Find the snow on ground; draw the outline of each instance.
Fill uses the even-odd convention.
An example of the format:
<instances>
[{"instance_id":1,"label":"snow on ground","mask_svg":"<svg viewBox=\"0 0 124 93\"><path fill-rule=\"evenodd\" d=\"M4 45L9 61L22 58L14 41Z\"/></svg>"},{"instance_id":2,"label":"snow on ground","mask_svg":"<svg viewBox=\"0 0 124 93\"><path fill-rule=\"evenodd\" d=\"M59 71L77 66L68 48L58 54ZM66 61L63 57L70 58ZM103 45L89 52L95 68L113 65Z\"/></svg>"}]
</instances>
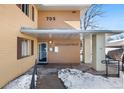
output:
<instances>
[{"instance_id":1,"label":"snow on ground","mask_svg":"<svg viewBox=\"0 0 124 93\"><path fill-rule=\"evenodd\" d=\"M66 68L68 69L63 69L59 71L58 72L58 76L63 82L66 87L70 89L101 89L105 88L105 89L120 88L124 88L124 81L123 83L124 77L124 73L123 75L121 71L121 73L120 78L111 77L107 78L101 76L95 75L93 75L89 73L84 73L81 71L76 69L72 69Z\"/></svg>"},{"instance_id":2,"label":"snow on ground","mask_svg":"<svg viewBox=\"0 0 124 93\"><path fill-rule=\"evenodd\" d=\"M10 82L9 84L7 84L4 88L4 89L29 89L30 88L31 80L32 79L32 75L26 74L25 75L19 77L20 77ZM35 75L35 81L37 79L37 76ZM36 81L35 82L36 82Z\"/></svg>"}]
</instances>

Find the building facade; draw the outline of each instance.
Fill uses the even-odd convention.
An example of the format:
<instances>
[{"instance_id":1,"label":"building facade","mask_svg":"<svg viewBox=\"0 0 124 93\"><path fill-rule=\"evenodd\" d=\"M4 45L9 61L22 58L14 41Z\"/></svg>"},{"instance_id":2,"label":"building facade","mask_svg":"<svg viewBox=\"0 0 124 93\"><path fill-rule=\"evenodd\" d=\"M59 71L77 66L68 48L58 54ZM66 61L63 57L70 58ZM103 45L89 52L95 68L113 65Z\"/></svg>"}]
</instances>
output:
<instances>
[{"instance_id":1,"label":"building facade","mask_svg":"<svg viewBox=\"0 0 124 93\"><path fill-rule=\"evenodd\" d=\"M86 10L89 6L90 5L80 5L76 6L74 5L70 6L70 5L51 6L49 7L41 5L19 4L14 5L10 5L4 4L6 5L0 5L0 29L1 27L0 33L1 31L0 38L0 87L2 87L10 81L17 77L25 72L33 66L35 62L35 59L37 59L39 63L79 63L80 65L80 52L81 48L80 41L80 35L82 32L80 28L80 17L83 16ZM84 47L85 49L84 53L85 63L92 63L94 68L97 70L104 70L104 66L105 65L101 64L101 60L105 59L105 33L95 33L95 34L91 31L91 32L83 33L86 34Z\"/></svg>"}]
</instances>

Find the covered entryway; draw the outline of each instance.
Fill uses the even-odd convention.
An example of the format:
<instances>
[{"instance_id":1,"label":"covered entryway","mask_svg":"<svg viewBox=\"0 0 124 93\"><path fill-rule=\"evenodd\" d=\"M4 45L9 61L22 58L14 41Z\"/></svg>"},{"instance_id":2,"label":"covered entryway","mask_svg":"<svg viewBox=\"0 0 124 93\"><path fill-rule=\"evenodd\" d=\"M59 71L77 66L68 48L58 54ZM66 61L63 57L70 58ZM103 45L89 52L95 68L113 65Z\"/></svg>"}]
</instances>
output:
<instances>
[{"instance_id":1,"label":"covered entryway","mask_svg":"<svg viewBox=\"0 0 124 93\"><path fill-rule=\"evenodd\" d=\"M80 35L77 30L63 30L57 29L59 30L43 30L38 32L38 30L34 30L36 32L32 33L32 32L30 34L30 31L33 31L33 30L31 30L25 34L29 34L33 36L36 36L38 41L39 47L38 52L39 50L39 63L56 63L61 64L76 63L80 64Z\"/></svg>"},{"instance_id":2,"label":"covered entryway","mask_svg":"<svg viewBox=\"0 0 124 93\"><path fill-rule=\"evenodd\" d=\"M83 34L85 41L84 46L86 47L83 47L85 51L82 51L85 53L83 54L85 61L84 59L84 63L87 63L88 58L92 58L91 63L90 63L95 70L100 71L105 71L105 65L100 62L103 60L105 60L105 33L116 33L116 31L112 32L114 31L88 31L76 30L72 30L64 29L66 30L58 29L43 30L39 29L28 29L24 28L20 30L22 31L20 32L37 37L38 41L38 43L45 42L49 43L48 44L48 63L76 63L80 64L80 34ZM92 39L92 42L92 43L89 48L89 42L91 42L90 39ZM85 36L88 36L89 34L91 38L85 38ZM90 48L91 52L88 52L88 51Z\"/></svg>"},{"instance_id":3,"label":"covered entryway","mask_svg":"<svg viewBox=\"0 0 124 93\"><path fill-rule=\"evenodd\" d=\"M81 70L82 72L86 72L91 73L95 75L105 75L105 64L102 63L102 60L105 60L105 43L106 45L105 38L105 33L108 33L108 31L102 31L104 32L96 31L89 31L73 30L59 30L61 29L55 30L38 30L26 29L22 29L21 32L29 35L36 36L38 40L38 43L45 42L49 43L48 44L48 65L39 65L38 70L38 79L37 88L65 88L61 82L57 77L58 71L64 68L68 68ZM80 34L83 34L85 43L83 43L84 47L83 47L85 51L83 55L85 59L84 62L85 63L80 64ZM90 60L90 58L92 58L91 63L88 63L88 56ZM47 82L52 82L48 84L47 83ZM55 81L56 83L55 85L54 86ZM90 48L90 53L89 51ZM58 86L56 85L57 84L58 84Z\"/></svg>"}]
</instances>

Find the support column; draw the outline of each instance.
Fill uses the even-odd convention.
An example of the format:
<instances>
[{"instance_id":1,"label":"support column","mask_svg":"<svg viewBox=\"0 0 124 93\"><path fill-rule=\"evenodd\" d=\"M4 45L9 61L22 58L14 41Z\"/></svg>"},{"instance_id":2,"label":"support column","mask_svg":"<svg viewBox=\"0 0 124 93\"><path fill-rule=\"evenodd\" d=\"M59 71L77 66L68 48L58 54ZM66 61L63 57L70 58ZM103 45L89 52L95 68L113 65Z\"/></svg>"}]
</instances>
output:
<instances>
[{"instance_id":1,"label":"support column","mask_svg":"<svg viewBox=\"0 0 124 93\"><path fill-rule=\"evenodd\" d=\"M88 63L92 63L92 34L87 34L85 37L85 48L84 53L85 51L84 55L85 53L84 57L85 55L84 59L85 57L85 61L83 62Z\"/></svg>"},{"instance_id":2,"label":"support column","mask_svg":"<svg viewBox=\"0 0 124 93\"><path fill-rule=\"evenodd\" d=\"M80 33L80 63L83 63L84 59L83 61L83 35L84 34Z\"/></svg>"},{"instance_id":3,"label":"support column","mask_svg":"<svg viewBox=\"0 0 124 93\"><path fill-rule=\"evenodd\" d=\"M101 61L104 60L105 60L105 33L98 33L92 36L92 56L93 68L97 70L98 71L105 71L105 64L102 64Z\"/></svg>"}]
</instances>

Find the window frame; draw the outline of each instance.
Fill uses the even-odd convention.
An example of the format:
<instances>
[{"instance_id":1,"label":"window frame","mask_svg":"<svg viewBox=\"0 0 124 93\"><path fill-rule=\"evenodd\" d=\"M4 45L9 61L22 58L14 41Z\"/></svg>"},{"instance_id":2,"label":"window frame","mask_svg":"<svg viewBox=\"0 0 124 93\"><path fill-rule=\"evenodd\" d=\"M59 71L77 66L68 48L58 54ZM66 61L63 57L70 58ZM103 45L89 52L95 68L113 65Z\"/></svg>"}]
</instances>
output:
<instances>
[{"instance_id":1,"label":"window frame","mask_svg":"<svg viewBox=\"0 0 124 93\"><path fill-rule=\"evenodd\" d=\"M31 8L31 12L32 16L31 14L32 18L31 16L32 21L35 21L35 10L33 5Z\"/></svg>"},{"instance_id":2,"label":"window frame","mask_svg":"<svg viewBox=\"0 0 124 93\"><path fill-rule=\"evenodd\" d=\"M17 59L19 59L27 57L34 55L34 40L26 39L21 37L17 37ZM33 50L33 54L32 52Z\"/></svg>"},{"instance_id":3,"label":"window frame","mask_svg":"<svg viewBox=\"0 0 124 93\"><path fill-rule=\"evenodd\" d=\"M17 7L20 8L23 13L27 16L34 22L35 20L35 9L33 5L27 4L16 4Z\"/></svg>"}]
</instances>

